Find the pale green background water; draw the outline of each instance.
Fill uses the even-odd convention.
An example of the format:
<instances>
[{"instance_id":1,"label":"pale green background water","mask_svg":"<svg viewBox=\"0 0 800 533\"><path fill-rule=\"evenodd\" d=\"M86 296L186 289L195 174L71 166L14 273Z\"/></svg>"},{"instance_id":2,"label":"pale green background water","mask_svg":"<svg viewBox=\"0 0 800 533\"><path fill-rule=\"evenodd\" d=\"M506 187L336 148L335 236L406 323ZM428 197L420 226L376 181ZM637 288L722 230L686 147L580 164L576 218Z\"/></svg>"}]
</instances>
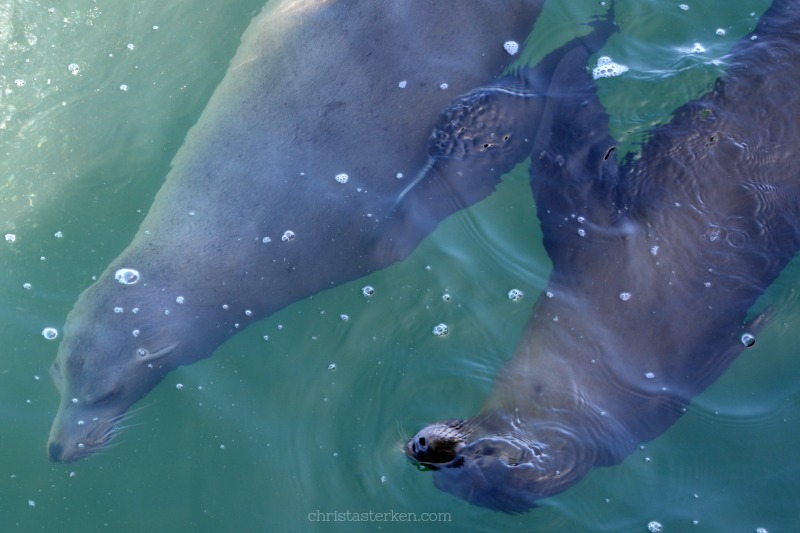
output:
<instances>
[{"instance_id":1,"label":"pale green background water","mask_svg":"<svg viewBox=\"0 0 800 533\"><path fill-rule=\"evenodd\" d=\"M763 299L777 310L755 348L748 350L672 429L618 466L595 470L583 482L523 516L509 516L473 507L433 488L431 475L411 467L399 446L421 426L435 420L472 415L489 391L497 369L513 350L531 306L549 275L525 168L516 170L493 197L445 222L405 263L297 304L238 335L210 359L176 371L141 403L147 406L109 452L72 465L52 465L43 450L58 398L47 372L59 341L46 341L39 333L46 326L59 328L78 294L130 241L167 172L169 162L223 74L241 34L262 0L92 2L85 0L48 3L0 0L0 232L16 234L16 242L0 242L0 419L0 531L316 531L439 529L548 531L645 531L651 519L662 523L665 531L795 531L800 523L800 400L798 339L800 264L793 264ZM601 95L612 116L614 133L629 145L681 103L702 93L721 69L709 61L723 56L737 38L750 30L768 3L763 0L689 2L685 11L676 2L631 0L616 3L620 30L604 52L632 69L621 78L600 81ZM570 38L579 23L598 9L595 1L548 6L525 51L532 59ZM447 512L453 519L447 524L309 522L309 512ZM450 325L449 336L436 339L430 329L441 321ZM509 302L505 293L514 286L526 292L521 303ZM377 291L371 302L361 297L360 288L369 282ZM696 41L704 44L706 54L686 54Z\"/></svg>"}]
</instances>

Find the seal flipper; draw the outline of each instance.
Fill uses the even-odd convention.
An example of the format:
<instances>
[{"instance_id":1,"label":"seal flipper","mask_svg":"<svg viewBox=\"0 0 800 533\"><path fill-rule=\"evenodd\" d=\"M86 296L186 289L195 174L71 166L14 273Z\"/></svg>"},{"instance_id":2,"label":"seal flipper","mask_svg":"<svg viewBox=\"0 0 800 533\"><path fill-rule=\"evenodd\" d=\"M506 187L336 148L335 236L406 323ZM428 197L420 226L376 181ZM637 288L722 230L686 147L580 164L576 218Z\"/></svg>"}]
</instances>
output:
<instances>
[{"instance_id":1,"label":"seal flipper","mask_svg":"<svg viewBox=\"0 0 800 533\"><path fill-rule=\"evenodd\" d=\"M442 111L428 142L428 161L394 200L389 218L394 220L397 233L390 241L397 250L395 254L400 260L415 246L420 234L427 235L437 223L451 213L473 204L492 193L502 176L536 149L536 145L547 140L538 138L550 131L554 122L564 123L563 119L552 115L551 98L571 102L581 102L591 97L595 98L591 78L585 79L588 58L600 49L617 28L612 20L613 8L607 16L593 23L594 29L590 34L575 39L548 54L534 67L519 67L487 86L475 89L458 98ZM601 158L606 156L613 143L602 147ZM593 127L593 120L581 119Z\"/></svg>"},{"instance_id":2,"label":"seal flipper","mask_svg":"<svg viewBox=\"0 0 800 533\"><path fill-rule=\"evenodd\" d=\"M628 238L634 228L625 215L623 203L620 199L619 174L615 141L609 134L609 117L598 99L594 82L587 69L590 56L598 50L587 47L575 47L555 71L548 96L531 151L531 184L543 235L544 244L556 272L572 269L576 251L589 243ZM596 22L607 33L605 26L613 23L607 21Z\"/></svg>"}]
</instances>

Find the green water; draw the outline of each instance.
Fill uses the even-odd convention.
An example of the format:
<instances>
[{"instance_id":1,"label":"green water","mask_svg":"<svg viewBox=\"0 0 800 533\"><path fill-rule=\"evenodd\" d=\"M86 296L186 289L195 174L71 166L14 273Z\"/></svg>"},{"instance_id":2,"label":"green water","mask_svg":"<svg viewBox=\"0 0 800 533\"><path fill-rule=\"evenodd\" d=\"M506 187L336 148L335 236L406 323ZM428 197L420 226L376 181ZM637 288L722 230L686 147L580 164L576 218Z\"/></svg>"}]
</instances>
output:
<instances>
[{"instance_id":1,"label":"green water","mask_svg":"<svg viewBox=\"0 0 800 533\"><path fill-rule=\"evenodd\" d=\"M616 467L594 470L584 481L525 515L509 516L473 507L434 488L431 475L411 467L399 446L421 426L435 420L472 415L488 393L498 367L508 358L551 267L542 248L525 166L508 175L499 191L482 203L449 219L404 263L296 304L239 334L209 359L175 372L141 403L145 406L110 451L72 465L53 465L45 459L44 446L58 397L47 373L58 345L41 337L43 327L60 328L76 297L130 241L169 168L169 162L221 77L259 0L225 2L142 0L128 3L76 1L54 4L0 0L0 225L16 242L0 242L0 337L4 348L0 355L0 531L320 531L438 529L548 531L645 531L653 519L666 531L795 531L800 520L800 465L795 452L800 441L800 366L795 349L800 313L800 264L792 265L763 298L776 312L756 345L701 397L672 429ZM768 3L762 0L690 2L686 11L676 1L617 1L618 33L603 52L632 69L624 76L599 82L601 96L611 115L613 133L632 148L648 128L667 119L670 110L705 91L722 67L710 64L751 28ZM598 7L595 1L548 4L523 56L532 60L569 38ZM446 523L318 521L326 512L353 513L449 513ZM441 321L449 325L449 336L434 338L430 329ZM505 297L511 287L526 293L517 304ZM706 54L679 53L701 42ZM376 288L369 302L360 293L366 283Z\"/></svg>"}]
</instances>

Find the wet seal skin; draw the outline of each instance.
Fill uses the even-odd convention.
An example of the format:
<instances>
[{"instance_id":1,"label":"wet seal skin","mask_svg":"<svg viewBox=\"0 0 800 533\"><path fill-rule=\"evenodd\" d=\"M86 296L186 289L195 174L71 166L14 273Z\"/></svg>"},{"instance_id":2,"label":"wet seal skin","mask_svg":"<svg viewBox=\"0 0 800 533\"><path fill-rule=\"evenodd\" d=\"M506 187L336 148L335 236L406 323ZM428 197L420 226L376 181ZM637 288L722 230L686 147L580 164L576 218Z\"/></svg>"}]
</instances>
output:
<instances>
[{"instance_id":1,"label":"wet seal skin","mask_svg":"<svg viewBox=\"0 0 800 533\"><path fill-rule=\"evenodd\" d=\"M504 48L505 41L522 43L532 28L544 0L523 0L466 2L407 0L400 2L287 0L268 3L248 28L224 78L174 159L172 168L132 243L110 264L96 282L82 293L66 320L63 338L51 371L61 397L46 449L51 461L72 462L105 447L118 430L128 408L152 390L170 370L210 356L220 344L249 325L294 302L404 259L446 216L489 195L505 173L530 153L531 139L515 131L516 122L501 114L515 111L501 99L520 100L498 89L484 91L490 100L484 110L500 124L510 124L494 157L492 147L466 142L468 135L479 141L493 132L470 121L469 107L462 116L466 127L458 142L439 138L432 153L429 146L432 130L444 135L455 126L439 115L461 96L479 87L520 87L500 79L514 59Z\"/></svg>"},{"instance_id":2,"label":"wet seal skin","mask_svg":"<svg viewBox=\"0 0 800 533\"><path fill-rule=\"evenodd\" d=\"M640 157L617 163L605 113L593 92L586 100L548 94L531 155L531 179L545 246L554 267L545 293L538 299L512 359L499 372L492 393L478 414L468 420L437 423L422 429L407 443L406 452L410 459L433 470L435 486L474 504L511 513L527 511L541 499L563 491L581 480L591 468L618 464L641 443L658 437L683 414L690 400L714 381L745 348L751 345L770 311L763 310L748 318L752 305L800 249L800 90L800 1L776 0L750 35L742 39L725 60L729 67L708 94L677 109L669 123L654 130ZM577 71L591 85L586 65L564 65Z\"/></svg>"}]
</instances>

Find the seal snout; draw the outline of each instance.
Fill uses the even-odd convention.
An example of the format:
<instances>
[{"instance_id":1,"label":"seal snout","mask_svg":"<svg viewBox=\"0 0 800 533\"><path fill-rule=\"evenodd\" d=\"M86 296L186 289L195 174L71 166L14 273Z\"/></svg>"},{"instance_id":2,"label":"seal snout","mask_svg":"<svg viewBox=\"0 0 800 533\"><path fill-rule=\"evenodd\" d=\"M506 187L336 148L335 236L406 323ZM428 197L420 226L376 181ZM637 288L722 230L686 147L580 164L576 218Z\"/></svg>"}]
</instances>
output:
<instances>
[{"instance_id":1,"label":"seal snout","mask_svg":"<svg viewBox=\"0 0 800 533\"><path fill-rule=\"evenodd\" d=\"M453 420L430 425L421 430L406 444L406 454L413 462L436 469L443 466L454 466L453 462L458 458L459 451L463 448L465 437L469 433L463 420Z\"/></svg>"},{"instance_id":2,"label":"seal snout","mask_svg":"<svg viewBox=\"0 0 800 533\"><path fill-rule=\"evenodd\" d=\"M47 449L48 453L49 459L54 462L61 462L64 449L62 445L56 442L50 442Z\"/></svg>"}]
</instances>

